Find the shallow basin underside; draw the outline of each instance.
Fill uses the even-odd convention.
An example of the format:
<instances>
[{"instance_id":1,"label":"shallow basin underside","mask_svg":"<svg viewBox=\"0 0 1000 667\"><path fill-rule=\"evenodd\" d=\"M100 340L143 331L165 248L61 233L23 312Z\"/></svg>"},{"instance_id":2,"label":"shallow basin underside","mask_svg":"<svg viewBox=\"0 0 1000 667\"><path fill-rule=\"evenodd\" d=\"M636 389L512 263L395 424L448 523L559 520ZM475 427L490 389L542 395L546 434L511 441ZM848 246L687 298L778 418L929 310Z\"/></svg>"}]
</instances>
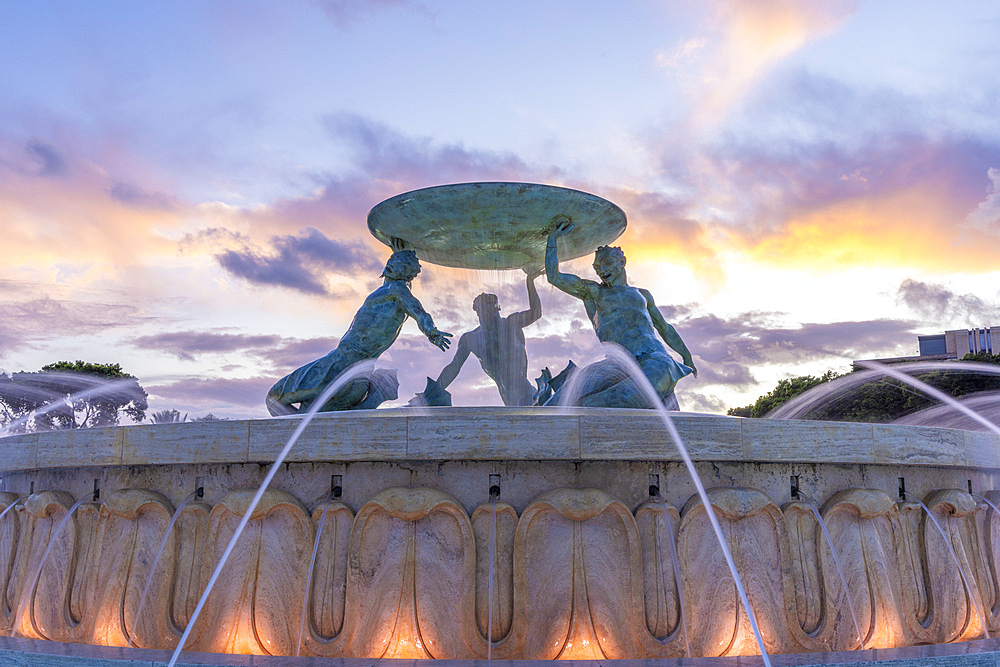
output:
<instances>
[{"instance_id":1,"label":"shallow basin underside","mask_svg":"<svg viewBox=\"0 0 1000 667\"><path fill-rule=\"evenodd\" d=\"M352 658L525 659L613 660L746 655L759 651L695 486L656 416L648 411L590 409L438 408L322 415L309 425L252 516L186 645L191 651ZM1000 520L987 501L1000 504L1000 438L987 433L883 425L755 420L677 413L674 419L716 511L770 653L819 665L833 652L857 650L836 664L869 661L881 650L926 644L960 646L982 657L994 647L973 640L1000 632ZM0 521L0 574L3 594L0 634L20 637L98 645L172 649L258 484L302 417L260 420L137 426L25 435L2 440L0 510L16 504ZM809 500L819 505L830 539L816 522ZM923 500L943 529L941 533L915 500ZM63 522L75 500L83 498L78 511ZM41 554L52 546L36 579ZM491 507L490 487L500 495Z\"/></svg>"}]
</instances>

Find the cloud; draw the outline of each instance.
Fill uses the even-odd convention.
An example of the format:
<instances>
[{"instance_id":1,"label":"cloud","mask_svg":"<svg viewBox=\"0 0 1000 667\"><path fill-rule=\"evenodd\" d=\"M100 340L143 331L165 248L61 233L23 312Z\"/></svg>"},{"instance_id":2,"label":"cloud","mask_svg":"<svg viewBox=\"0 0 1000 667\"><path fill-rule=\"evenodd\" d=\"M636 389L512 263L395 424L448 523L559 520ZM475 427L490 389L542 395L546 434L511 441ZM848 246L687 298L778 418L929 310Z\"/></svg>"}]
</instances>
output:
<instances>
[{"instance_id":1,"label":"cloud","mask_svg":"<svg viewBox=\"0 0 1000 667\"><path fill-rule=\"evenodd\" d=\"M171 408L186 412L223 411L219 416L246 416L247 411L263 416L266 412L264 397L267 391L277 378L268 377L234 378L187 378L174 381L143 385L149 395L150 399Z\"/></svg>"},{"instance_id":2,"label":"cloud","mask_svg":"<svg viewBox=\"0 0 1000 667\"><path fill-rule=\"evenodd\" d=\"M721 399L711 394L707 394L696 391L687 391L682 384L676 392L681 411L717 414L725 413L727 407L726 403Z\"/></svg>"},{"instance_id":3,"label":"cloud","mask_svg":"<svg viewBox=\"0 0 1000 667\"><path fill-rule=\"evenodd\" d=\"M133 183L119 182L114 182L107 192L111 198L128 206L141 209L146 208L167 211L174 210L176 206L171 196L161 193L148 192Z\"/></svg>"},{"instance_id":4,"label":"cloud","mask_svg":"<svg viewBox=\"0 0 1000 667\"><path fill-rule=\"evenodd\" d=\"M657 57L658 64L673 68L682 65L696 70L697 76L687 95L698 102L688 122L697 132L720 122L738 100L744 97L773 67L812 41L834 30L855 12L857 3L853 0L779 0L763 3L752 0L724 0L716 4L716 9L708 24L713 35L688 38Z\"/></svg>"},{"instance_id":5,"label":"cloud","mask_svg":"<svg viewBox=\"0 0 1000 667\"><path fill-rule=\"evenodd\" d=\"M138 337L131 341L132 345L140 348L168 352L183 360L193 360L196 356L206 353L224 353L261 348L275 347L283 340L278 335L259 335L197 331L180 331L178 332L168 332Z\"/></svg>"},{"instance_id":6,"label":"cloud","mask_svg":"<svg viewBox=\"0 0 1000 667\"><path fill-rule=\"evenodd\" d=\"M29 155L36 161L39 166L37 175L48 177L62 176L66 174L68 170L66 161L62 155L51 145L38 139L30 139L26 145L26 149Z\"/></svg>"},{"instance_id":7,"label":"cloud","mask_svg":"<svg viewBox=\"0 0 1000 667\"><path fill-rule=\"evenodd\" d=\"M343 274L357 272L374 272L380 270L380 264L372 251L359 243L344 243L329 238L321 232L313 228L308 228L295 235L273 236L270 241L270 248L265 250L246 242L241 249L225 249L215 255L217 262L229 273L253 283L290 288L308 294L327 295L332 294L324 280L327 271Z\"/></svg>"},{"instance_id":8,"label":"cloud","mask_svg":"<svg viewBox=\"0 0 1000 667\"><path fill-rule=\"evenodd\" d=\"M708 40L704 37L697 37L684 40L671 48L664 50L657 54L655 61L657 66L670 69L674 69L689 66L696 60L696 56L705 49L708 44Z\"/></svg>"},{"instance_id":9,"label":"cloud","mask_svg":"<svg viewBox=\"0 0 1000 667\"><path fill-rule=\"evenodd\" d=\"M825 323L805 323L795 328L776 326L767 315L751 312L729 319L707 316L696 317L674 324L694 354L710 362L733 361L751 364L772 364L831 357L848 360L880 354L910 342L916 347L915 332L916 322L899 320L848 321Z\"/></svg>"},{"instance_id":10,"label":"cloud","mask_svg":"<svg viewBox=\"0 0 1000 667\"><path fill-rule=\"evenodd\" d=\"M237 246L213 251L229 272L259 283L275 284L315 294L324 293L324 282L305 259L337 271L336 265L350 269L375 269L377 251L364 248L378 248L388 256L389 250L373 239L364 223L368 212L375 204L405 191L453 181L519 181L526 180L559 181L559 170L532 166L511 153L468 149L460 144L439 142L427 137L406 135L359 115L345 112L326 115L322 121L332 140L346 153L352 168L340 174L314 173L308 178L315 186L309 193L281 198L264 205L245 207L205 204L198 208L198 217L211 223L203 230L184 238L189 250L201 242L221 244L227 237ZM263 240L279 230L282 234Z\"/></svg>"},{"instance_id":11,"label":"cloud","mask_svg":"<svg viewBox=\"0 0 1000 667\"><path fill-rule=\"evenodd\" d=\"M16 301L0 301L0 358L10 358L11 353L38 346L39 342L56 340L65 336L79 336L92 334L123 327L133 327L145 318L134 305L57 299L45 298Z\"/></svg>"},{"instance_id":12,"label":"cloud","mask_svg":"<svg viewBox=\"0 0 1000 667\"><path fill-rule=\"evenodd\" d=\"M422 5L410 2L410 0L367 0L363 2L357 2L353 0L313 0L314 4L319 7L334 24L341 28L347 27L355 22L360 20L366 15L389 9L410 7L417 9L423 9Z\"/></svg>"},{"instance_id":13,"label":"cloud","mask_svg":"<svg viewBox=\"0 0 1000 667\"><path fill-rule=\"evenodd\" d=\"M755 368L825 361L832 366L844 366L854 359L916 354L916 322L893 320L850 321L826 323L805 323L795 328L778 325L780 313L746 312L727 319L712 315L697 315L678 320L671 317L671 309L661 308L668 321L672 320L675 327L693 354L699 373L698 378L686 383L690 388L704 389L713 386L726 387L743 391L759 384L753 372Z\"/></svg>"},{"instance_id":14,"label":"cloud","mask_svg":"<svg viewBox=\"0 0 1000 667\"><path fill-rule=\"evenodd\" d=\"M116 178L102 165L73 149L81 140L72 136L62 138L57 145L38 138L24 144L4 136L0 130L0 202L0 226L4 231L5 268L36 280L55 266L87 266L88 275L80 282L105 278L175 251L162 235L183 224L181 203L170 205L165 195L150 194L156 189ZM64 128L59 134L71 135Z\"/></svg>"},{"instance_id":15,"label":"cloud","mask_svg":"<svg viewBox=\"0 0 1000 667\"><path fill-rule=\"evenodd\" d=\"M239 353L239 357L252 357L260 361L253 365L262 371L273 373L276 377L287 374L296 368L325 355L337 346L338 337L291 338L273 334L257 334L235 333L217 330L205 331L189 331L166 332L138 337L131 341L132 346L142 349L165 352L187 361L194 360L205 354L222 354Z\"/></svg>"},{"instance_id":16,"label":"cloud","mask_svg":"<svg viewBox=\"0 0 1000 667\"><path fill-rule=\"evenodd\" d=\"M980 229L1000 235L1000 168L990 167L987 172L990 183L986 199L979 203L975 210L970 213L966 219L967 224Z\"/></svg>"},{"instance_id":17,"label":"cloud","mask_svg":"<svg viewBox=\"0 0 1000 667\"><path fill-rule=\"evenodd\" d=\"M642 230L628 234L640 240L636 248L645 257L664 253L710 276L721 271L719 257L733 253L765 265L828 272L850 266L909 266L945 272L959 264L971 271L993 270L1000 262L1000 245L988 223L993 212L996 187L988 170L1000 161L1000 143L944 133L925 133L855 118L855 113L825 99L824 103L842 112L841 126L816 128L816 134L799 132L777 136L767 132L728 135L694 153L663 152L661 167L678 183L672 198L633 194L632 203L650 201L648 212L630 216ZM793 106L785 115L785 124L795 125L798 113ZM877 98L852 102L868 108L879 105ZM771 105L764 105L758 113L770 113ZM797 99L790 89L781 96ZM974 210L970 223L961 223ZM894 109L906 106L897 100Z\"/></svg>"},{"instance_id":18,"label":"cloud","mask_svg":"<svg viewBox=\"0 0 1000 667\"><path fill-rule=\"evenodd\" d=\"M687 316L672 322L693 354L699 371L698 378L686 378L677 386L682 409L722 413L728 403L714 393L721 389L732 399L732 392L745 392L761 385L754 373L769 368L787 368L806 363L827 365L830 369L845 370L851 360L917 354L916 328L919 323L902 320L849 321L826 323L807 323L794 327L779 325L784 313L747 312L728 318L706 315ZM672 314L669 308L661 308L669 321ZM691 312L690 306L681 306L677 312ZM752 401L752 397L743 397L736 402L743 403ZM806 374L800 371L791 374Z\"/></svg>"},{"instance_id":19,"label":"cloud","mask_svg":"<svg viewBox=\"0 0 1000 667\"><path fill-rule=\"evenodd\" d=\"M514 154L468 149L459 143L440 143L428 137L406 136L385 125L355 114L343 112L324 117L324 124L331 137L340 142L352 153L356 165L364 172L393 185L386 197L403 190L456 181L516 181L538 178L551 181L561 173L553 168L541 168L526 163Z\"/></svg>"},{"instance_id":20,"label":"cloud","mask_svg":"<svg viewBox=\"0 0 1000 667\"><path fill-rule=\"evenodd\" d=\"M914 312L930 321L938 324L952 320L961 320L971 327L980 326L1000 321L1000 303L990 303L973 294L957 294L941 284L927 283L912 279L905 279L898 289L897 300L903 303Z\"/></svg>"}]
</instances>

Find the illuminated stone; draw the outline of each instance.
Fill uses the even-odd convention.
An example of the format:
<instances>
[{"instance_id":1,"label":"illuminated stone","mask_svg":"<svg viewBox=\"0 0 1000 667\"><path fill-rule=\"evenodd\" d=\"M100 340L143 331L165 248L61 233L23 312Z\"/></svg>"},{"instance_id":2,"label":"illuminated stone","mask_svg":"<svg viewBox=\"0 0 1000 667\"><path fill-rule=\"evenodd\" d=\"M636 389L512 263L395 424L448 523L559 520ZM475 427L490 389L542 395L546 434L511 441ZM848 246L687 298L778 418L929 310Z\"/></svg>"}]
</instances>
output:
<instances>
[{"instance_id":1,"label":"illuminated stone","mask_svg":"<svg viewBox=\"0 0 1000 667\"><path fill-rule=\"evenodd\" d=\"M485 658L492 613L492 657L500 659L656 659L685 656L685 636L695 655L739 655L757 650L705 513L672 444L646 410L443 408L421 414L400 410L322 416L312 423L258 506L193 631L189 650L331 657ZM676 415L675 422L704 479L770 652L850 651L859 645L846 600L852 600L867 649L969 640L999 630L998 515L966 490L1000 487L998 469L979 467L997 436L908 427L755 421L703 415ZM123 646L130 634L139 647L172 649L190 617L204 585L273 455L299 422L297 417L255 421L112 428L7 438L0 511L23 498L0 522L0 576L5 577L0 631L9 635ZM810 507L789 495L792 475L820 508L849 585L845 591ZM969 579L971 599L947 545L916 503L897 501L901 476L910 499L922 498L942 525ZM199 481L206 498L186 506L155 570L152 564L172 512ZM489 489L498 474L501 496L496 507L492 605L489 596ZM86 499L56 538L34 587L29 576L76 497ZM309 562L322 513L326 513L311 585L306 589ZM907 441L907 450L893 450L878 439L882 434ZM682 585L677 588L669 540L674 544ZM138 600L149 581L149 598L137 620ZM297 639L303 606L307 613L301 648ZM969 447L975 450L975 465L964 462ZM998 502L1000 491L983 491L983 496ZM46 466L34 466L43 451Z\"/></svg>"}]
</instances>

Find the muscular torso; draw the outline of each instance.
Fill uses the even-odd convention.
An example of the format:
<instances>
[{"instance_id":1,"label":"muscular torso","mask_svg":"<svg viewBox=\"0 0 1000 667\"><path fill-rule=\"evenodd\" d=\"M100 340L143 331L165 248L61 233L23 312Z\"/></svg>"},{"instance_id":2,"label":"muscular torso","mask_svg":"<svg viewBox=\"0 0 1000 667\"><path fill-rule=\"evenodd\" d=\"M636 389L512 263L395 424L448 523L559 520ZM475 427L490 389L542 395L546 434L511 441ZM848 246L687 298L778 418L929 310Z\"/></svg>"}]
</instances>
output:
<instances>
[{"instance_id":1,"label":"muscular torso","mask_svg":"<svg viewBox=\"0 0 1000 667\"><path fill-rule=\"evenodd\" d=\"M497 385L505 404L523 404L531 398L531 385L527 381L527 359L523 329L519 326L508 322L508 318L501 318L495 326L482 325L464 336L469 350L479 361L482 368ZM516 403L509 403L514 394L518 395Z\"/></svg>"},{"instance_id":2,"label":"muscular torso","mask_svg":"<svg viewBox=\"0 0 1000 667\"><path fill-rule=\"evenodd\" d=\"M617 286L596 284L589 290L589 296L584 299L586 309L599 339L603 342L613 342L619 344L637 357L644 354L664 351L664 347L658 336L648 312L646 299L638 289L630 286Z\"/></svg>"},{"instance_id":3,"label":"muscular torso","mask_svg":"<svg viewBox=\"0 0 1000 667\"><path fill-rule=\"evenodd\" d=\"M401 290L407 289L402 283L390 282L378 288L367 297L355 316L348 330L341 339L338 348L342 351L360 359L371 359L376 358L389 348L399 335L402 326L408 316L399 297Z\"/></svg>"}]
</instances>

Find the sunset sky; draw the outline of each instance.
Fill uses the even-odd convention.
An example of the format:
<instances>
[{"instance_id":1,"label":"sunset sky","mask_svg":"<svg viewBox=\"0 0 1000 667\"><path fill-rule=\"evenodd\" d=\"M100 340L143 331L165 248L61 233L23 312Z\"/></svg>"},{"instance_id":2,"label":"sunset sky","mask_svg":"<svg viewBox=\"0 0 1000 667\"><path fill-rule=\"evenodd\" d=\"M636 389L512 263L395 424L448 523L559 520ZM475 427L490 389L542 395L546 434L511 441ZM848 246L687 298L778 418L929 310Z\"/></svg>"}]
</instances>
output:
<instances>
[{"instance_id":1,"label":"sunset sky","mask_svg":"<svg viewBox=\"0 0 1000 667\"><path fill-rule=\"evenodd\" d=\"M466 2L388 0L184 1L170 2L3 2L0 14L0 368L10 374L63 359L121 363L150 393L150 409L235 417L265 417L263 394L276 379L335 347L365 295L376 287L389 251L369 234L364 219L374 204L406 190L453 182L526 181L573 187L607 197L626 211L630 225L621 239L631 283L647 288L693 352L701 374L677 386L682 410L719 413L749 403L783 377L846 370L852 359L917 354L917 334L1000 323L1000 4L993 2L787 0ZM471 300L483 290L498 293L503 315L527 308L522 273L455 270L427 264L412 288L441 329L459 334L476 326ZM590 362L601 355L581 304L540 280L543 320L527 329L530 380L543 368ZM429 344L411 321L382 362L398 369L402 405L452 358ZM452 386L455 404L500 404L499 394L472 358ZM589 259L566 267L593 279Z\"/></svg>"}]
</instances>

